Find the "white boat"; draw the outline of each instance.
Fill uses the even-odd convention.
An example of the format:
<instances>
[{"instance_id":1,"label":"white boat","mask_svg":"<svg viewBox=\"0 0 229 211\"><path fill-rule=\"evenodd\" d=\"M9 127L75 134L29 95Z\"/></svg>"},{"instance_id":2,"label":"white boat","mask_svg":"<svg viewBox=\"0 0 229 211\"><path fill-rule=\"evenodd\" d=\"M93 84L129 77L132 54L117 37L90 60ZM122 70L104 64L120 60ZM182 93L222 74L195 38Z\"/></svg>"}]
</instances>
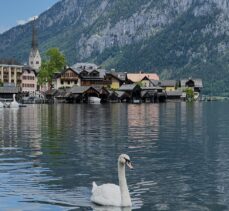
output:
<instances>
[{"instance_id":1,"label":"white boat","mask_svg":"<svg viewBox=\"0 0 229 211\"><path fill-rule=\"evenodd\" d=\"M101 103L101 99L97 97L89 97L88 99L88 103L91 104L100 104Z\"/></svg>"}]
</instances>

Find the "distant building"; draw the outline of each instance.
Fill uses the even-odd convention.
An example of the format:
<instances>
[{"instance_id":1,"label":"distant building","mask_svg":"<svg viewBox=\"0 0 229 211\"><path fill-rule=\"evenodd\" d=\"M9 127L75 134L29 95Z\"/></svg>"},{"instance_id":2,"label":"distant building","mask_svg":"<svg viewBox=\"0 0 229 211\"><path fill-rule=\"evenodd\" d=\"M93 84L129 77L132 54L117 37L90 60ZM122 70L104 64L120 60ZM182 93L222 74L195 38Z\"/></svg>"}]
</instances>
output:
<instances>
[{"instance_id":1,"label":"distant building","mask_svg":"<svg viewBox=\"0 0 229 211\"><path fill-rule=\"evenodd\" d=\"M80 86L80 81L79 72L76 72L78 71L72 68L68 67L59 73L55 74L52 84L54 89L64 88L63 87L67 88L74 87L72 86L76 85Z\"/></svg>"},{"instance_id":2,"label":"distant building","mask_svg":"<svg viewBox=\"0 0 229 211\"><path fill-rule=\"evenodd\" d=\"M36 92L37 88L37 72L35 70L28 66L24 66L22 70L21 81L21 90L22 92L26 92L32 94Z\"/></svg>"},{"instance_id":3,"label":"distant building","mask_svg":"<svg viewBox=\"0 0 229 211\"><path fill-rule=\"evenodd\" d=\"M0 64L0 80L2 83L9 84L14 84L14 86L19 87L21 86L21 78L23 66L19 65L12 65L4 64Z\"/></svg>"},{"instance_id":4,"label":"distant building","mask_svg":"<svg viewBox=\"0 0 229 211\"><path fill-rule=\"evenodd\" d=\"M176 90L176 86L177 84L176 80L164 80L159 82L159 86L160 86L166 90L168 92L175 91Z\"/></svg>"},{"instance_id":5,"label":"distant building","mask_svg":"<svg viewBox=\"0 0 229 211\"><path fill-rule=\"evenodd\" d=\"M194 92L199 92L197 93L201 92L202 87L203 89L203 84L202 79L194 79L190 78L188 79L184 79L180 80L180 87L183 89L188 88L192 88Z\"/></svg>"},{"instance_id":6,"label":"distant building","mask_svg":"<svg viewBox=\"0 0 229 211\"><path fill-rule=\"evenodd\" d=\"M29 66L33 69L35 69L38 73L40 66L41 68L41 58L38 48L37 36L35 26L35 19L33 22L32 37L31 50L29 56Z\"/></svg>"},{"instance_id":7,"label":"distant building","mask_svg":"<svg viewBox=\"0 0 229 211\"><path fill-rule=\"evenodd\" d=\"M150 80L154 80L158 81L159 80L159 76L155 73L143 73L139 72L141 73L127 73L127 80L128 80L133 83L143 82L142 83L144 84L142 85L146 87L150 86L149 83L150 85Z\"/></svg>"},{"instance_id":8,"label":"distant building","mask_svg":"<svg viewBox=\"0 0 229 211\"><path fill-rule=\"evenodd\" d=\"M102 69L98 66L94 64L88 63L78 63L72 66L72 67L75 71L79 73L80 81L81 82L80 86L109 86L111 85L111 81L106 78L106 73L108 72L104 69Z\"/></svg>"}]
</instances>

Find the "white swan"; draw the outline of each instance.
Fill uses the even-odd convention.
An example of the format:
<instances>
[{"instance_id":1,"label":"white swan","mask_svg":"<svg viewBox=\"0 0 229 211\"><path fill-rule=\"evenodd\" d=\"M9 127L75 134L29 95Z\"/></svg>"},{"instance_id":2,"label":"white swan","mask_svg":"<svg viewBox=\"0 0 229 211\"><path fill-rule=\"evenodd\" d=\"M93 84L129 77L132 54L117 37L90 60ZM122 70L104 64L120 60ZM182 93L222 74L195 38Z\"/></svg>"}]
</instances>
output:
<instances>
[{"instance_id":1,"label":"white swan","mask_svg":"<svg viewBox=\"0 0 229 211\"><path fill-rule=\"evenodd\" d=\"M125 164L131 169L133 168L128 155L124 154L123 154L119 156L118 161L118 170L119 186L118 186L114 184L104 184L100 186L97 186L95 182L93 182L91 201L95 203L96 204L104 206L113 206L126 207L130 207L133 205L132 204L127 184L126 180L125 171Z\"/></svg>"},{"instance_id":2,"label":"white swan","mask_svg":"<svg viewBox=\"0 0 229 211\"><path fill-rule=\"evenodd\" d=\"M16 100L15 98L15 94L13 94L13 102L10 103L10 108L19 108L19 104Z\"/></svg>"}]
</instances>

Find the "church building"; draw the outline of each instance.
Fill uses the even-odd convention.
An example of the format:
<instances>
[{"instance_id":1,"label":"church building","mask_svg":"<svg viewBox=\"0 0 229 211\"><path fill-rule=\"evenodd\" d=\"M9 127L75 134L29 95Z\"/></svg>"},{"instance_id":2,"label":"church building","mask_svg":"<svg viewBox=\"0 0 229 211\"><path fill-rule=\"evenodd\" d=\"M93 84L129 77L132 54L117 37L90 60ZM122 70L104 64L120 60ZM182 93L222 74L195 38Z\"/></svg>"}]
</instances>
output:
<instances>
[{"instance_id":1,"label":"church building","mask_svg":"<svg viewBox=\"0 0 229 211\"><path fill-rule=\"evenodd\" d=\"M41 58L38 48L37 36L35 26L35 19L33 22L32 40L32 44L30 53L29 58L29 65L30 67L38 72L41 65Z\"/></svg>"}]
</instances>

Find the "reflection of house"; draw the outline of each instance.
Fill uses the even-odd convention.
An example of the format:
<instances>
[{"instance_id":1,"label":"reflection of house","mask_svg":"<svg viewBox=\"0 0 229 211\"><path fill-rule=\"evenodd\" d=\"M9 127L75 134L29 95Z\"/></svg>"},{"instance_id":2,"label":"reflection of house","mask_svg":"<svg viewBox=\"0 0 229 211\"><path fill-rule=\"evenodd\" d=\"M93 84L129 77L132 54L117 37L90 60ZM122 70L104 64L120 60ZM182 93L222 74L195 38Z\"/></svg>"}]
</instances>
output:
<instances>
[{"instance_id":1,"label":"reflection of house","mask_svg":"<svg viewBox=\"0 0 229 211\"><path fill-rule=\"evenodd\" d=\"M174 80L164 80L162 81L161 82L160 80L159 85L167 91L175 91L176 87L176 81Z\"/></svg>"},{"instance_id":2,"label":"reflection of house","mask_svg":"<svg viewBox=\"0 0 229 211\"><path fill-rule=\"evenodd\" d=\"M23 67L21 78L22 82L21 80L21 90L22 92L35 93L35 92L37 89L37 72L35 70L28 66L24 66L26 67Z\"/></svg>"},{"instance_id":3,"label":"reflection of house","mask_svg":"<svg viewBox=\"0 0 229 211\"><path fill-rule=\"evenodd\" d=\"M201 79L194 79L188 78L190 79L184 79L180 80L180 85L182 89L188 88L192 88L194 91L195 92L200 92L203 87L203 84Z\"/></svg>"},{"instance_id":4,"label":"reflection of house","mask_svg":"<svg viewBox=\"0 0 229 211\"><path fill-rule=\"evenodd\" d=\"M11 83L18 87L21 86L21 80L22 70L23 66L18 65L14 65L0 64L0 80L1 82L11 84Z\"/></svg>"},{"instance_id":5,"label":"reflection of house","mask_svg":"<svg viewBox=\"0 0 229 211\"><path fill-rule=\"evenodd\" d=\"M79 74L75 69L71 68L68 67L59 73L56 74L53 80L53 88L56 89L62 88L65 87L71 87L77 84L78 85L80 86L80 79Z\"/></svg>"}]
</instances>

